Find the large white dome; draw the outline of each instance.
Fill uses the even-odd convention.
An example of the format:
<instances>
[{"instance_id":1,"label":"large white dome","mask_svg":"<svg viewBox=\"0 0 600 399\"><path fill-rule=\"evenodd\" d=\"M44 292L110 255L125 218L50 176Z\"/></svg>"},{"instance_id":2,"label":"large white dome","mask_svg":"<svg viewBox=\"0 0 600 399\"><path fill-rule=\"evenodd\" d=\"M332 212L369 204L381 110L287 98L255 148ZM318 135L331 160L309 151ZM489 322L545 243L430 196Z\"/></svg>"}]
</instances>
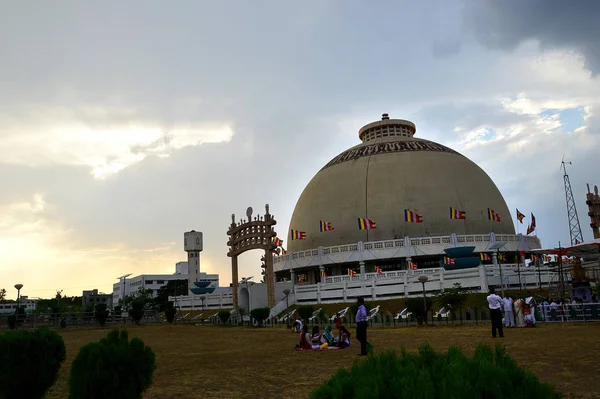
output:
<instances>
[{"instance_id":1,"label":"large white dome","mask_svg":"<svg viewBox=\"0 0 600 399\"><path fill-rule=\"evenodd\" d=\"M385 113L382 120L365 125L359 132L362 143L343 152L333 159L318 172L305 188L296 205L289 228L306 233L306 239L293 239L288 231L288 250L295 252L322 246L330 246L367 241L387 240L406 236L417 237L455 234L483 234L488 233L515 234L514 224L504 199L495 184L481 168L464 156L449 148L431 141L415 138L416 127L412 122L389 119ZM358 230L358 218L368 218L376 223L376 229ZM405 209L411 210L422 217L423 223L413 223L405 221ZM465 212L467 219L450 219L450 208ZM331 223L332 231L320 231L320 221ZM500 221L490 220L488 209L500 216Z\"/></svg>"}]
</instances>

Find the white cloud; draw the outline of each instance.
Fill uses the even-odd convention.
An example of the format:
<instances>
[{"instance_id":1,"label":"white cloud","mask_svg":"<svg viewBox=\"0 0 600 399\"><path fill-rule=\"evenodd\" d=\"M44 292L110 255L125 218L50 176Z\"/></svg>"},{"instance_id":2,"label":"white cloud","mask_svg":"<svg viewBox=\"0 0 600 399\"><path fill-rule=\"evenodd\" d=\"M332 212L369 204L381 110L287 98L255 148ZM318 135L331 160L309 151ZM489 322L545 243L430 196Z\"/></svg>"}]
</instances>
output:
<instances>
[{"instance_id":1,"label":"white cloud","mask_svg":"<svg viewBox=\"0 0 600 399\"><path fill-rule=\"evenodd\" d=\"M162 128L151 121L137 121L135 111L126 109L116 112L100 107L87 107L76 112L60 107L41 107L39 116L29 113L19 117L0 115L0 121L4 122L6 128L0 138L0 156L5 163L33 166L44 166L58 164L84 166L90 167L94 177L102 178L118 172L152 155L166 157L175 151L185 147L231 140L234 133L231 126L227 124L200 124L178 125L167 128ZM111 119L132 119L114 123Z\"/></svg>"}]
</instances>

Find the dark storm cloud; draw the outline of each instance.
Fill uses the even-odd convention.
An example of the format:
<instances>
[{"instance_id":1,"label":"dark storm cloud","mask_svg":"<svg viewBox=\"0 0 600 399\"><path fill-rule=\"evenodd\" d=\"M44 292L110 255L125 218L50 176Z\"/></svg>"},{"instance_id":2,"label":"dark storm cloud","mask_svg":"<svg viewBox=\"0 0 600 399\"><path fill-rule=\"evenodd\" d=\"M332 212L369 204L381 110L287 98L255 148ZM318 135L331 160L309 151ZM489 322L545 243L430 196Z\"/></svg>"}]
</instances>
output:
<instances>
[{"instance_id":1,"label":"dark storm cloud","mask_svg":"<svg viewBox=\"0 0 600 399\"><path fill-rule=\"evenodd\" d=\"M594 0L567 1L561 0L503 0L499 1L491 0L466 0L464 12L464 22L467 28L473 31L479 41L487 47L507 50L511 50L524 41L532 39L538 39L542 47L549 49L556 48L577 50L585 56L587 66L595 76L600 70L600 1Z\"/></svg>"}]
</instances>

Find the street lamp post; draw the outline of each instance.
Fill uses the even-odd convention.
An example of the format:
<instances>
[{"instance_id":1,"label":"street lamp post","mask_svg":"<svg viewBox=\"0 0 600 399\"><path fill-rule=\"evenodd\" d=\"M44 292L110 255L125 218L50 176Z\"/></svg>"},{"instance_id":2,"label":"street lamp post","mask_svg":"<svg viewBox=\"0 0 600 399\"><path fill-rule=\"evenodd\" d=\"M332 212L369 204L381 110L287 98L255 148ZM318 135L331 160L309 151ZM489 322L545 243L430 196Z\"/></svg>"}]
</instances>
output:
<instances>
[{"instance_id":1,"label":"street lamp post","mask_svg":"<svg viewBox=\"0 0 600 399\"><path fill-rule=\"evenodd\" d=\"M421 284L422 282L423 291L424 311L424 324L427 325L427 315L426 296L425 284L428 280L428 276L424 275L419 275L418 280Z\"/></svg>"},{"instance_id":2,"label":"street lamp post","mask_svg":"<svg viewBox=\"0 0 600 399\"><path fill-rule=\"evenodd\" d=\"M18 320L20 317L19 309L20 307L20 290L22 289L23 285L24 284L15 284L14 287L18 292L17 301L17 305L15 313L16 314L17 322L17 326L19 325Z\"/></svg>"}]
</instances>

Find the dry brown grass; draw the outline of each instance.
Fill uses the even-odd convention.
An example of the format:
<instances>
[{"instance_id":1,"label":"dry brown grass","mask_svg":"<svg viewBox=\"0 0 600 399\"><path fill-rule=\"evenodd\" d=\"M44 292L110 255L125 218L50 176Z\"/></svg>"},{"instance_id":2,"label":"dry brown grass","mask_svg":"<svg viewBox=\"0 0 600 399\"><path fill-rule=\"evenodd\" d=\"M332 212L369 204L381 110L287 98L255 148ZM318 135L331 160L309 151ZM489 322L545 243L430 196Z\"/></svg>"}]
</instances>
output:
<instances>
[{"instance_id":1,"label":"dry brown grass","mask_svg":"<svg viewBox=\"0 0 600 399\"><path fill-rule=\"evenodd\" d=\"M162 325L158 326L127 327L131 337L139 337L155 351L157 366L153 386L144 394L146 399L157 398L302 398L307 397L310 391L330 377L338 367L351 365L356 358L357 347L334 351L312 352L299 352L292 350L298 336L284 329L263 328L259 329L202 326ZM543 380L553 384L570 398L600 398L600 382L597 377L600 366L600 344L598 338L600 323L538 325L537 329L509 329L501 342L520 365L533 371ZM458 327L431 327L369 328L369 339L377 349L405 347L413 351L423 342L429 342L435 349L444 350L453 344L471 355L478 342L496 343L500 340L491 340L488 326L462 326ZM98 340L107 334L108 329L60 330L67 347L67 359L62 367L58 381L46 397L50 399L62 399L68 397L68 373L71 363L80 347L91 341Z\"/></svg>"}]
</instances>

